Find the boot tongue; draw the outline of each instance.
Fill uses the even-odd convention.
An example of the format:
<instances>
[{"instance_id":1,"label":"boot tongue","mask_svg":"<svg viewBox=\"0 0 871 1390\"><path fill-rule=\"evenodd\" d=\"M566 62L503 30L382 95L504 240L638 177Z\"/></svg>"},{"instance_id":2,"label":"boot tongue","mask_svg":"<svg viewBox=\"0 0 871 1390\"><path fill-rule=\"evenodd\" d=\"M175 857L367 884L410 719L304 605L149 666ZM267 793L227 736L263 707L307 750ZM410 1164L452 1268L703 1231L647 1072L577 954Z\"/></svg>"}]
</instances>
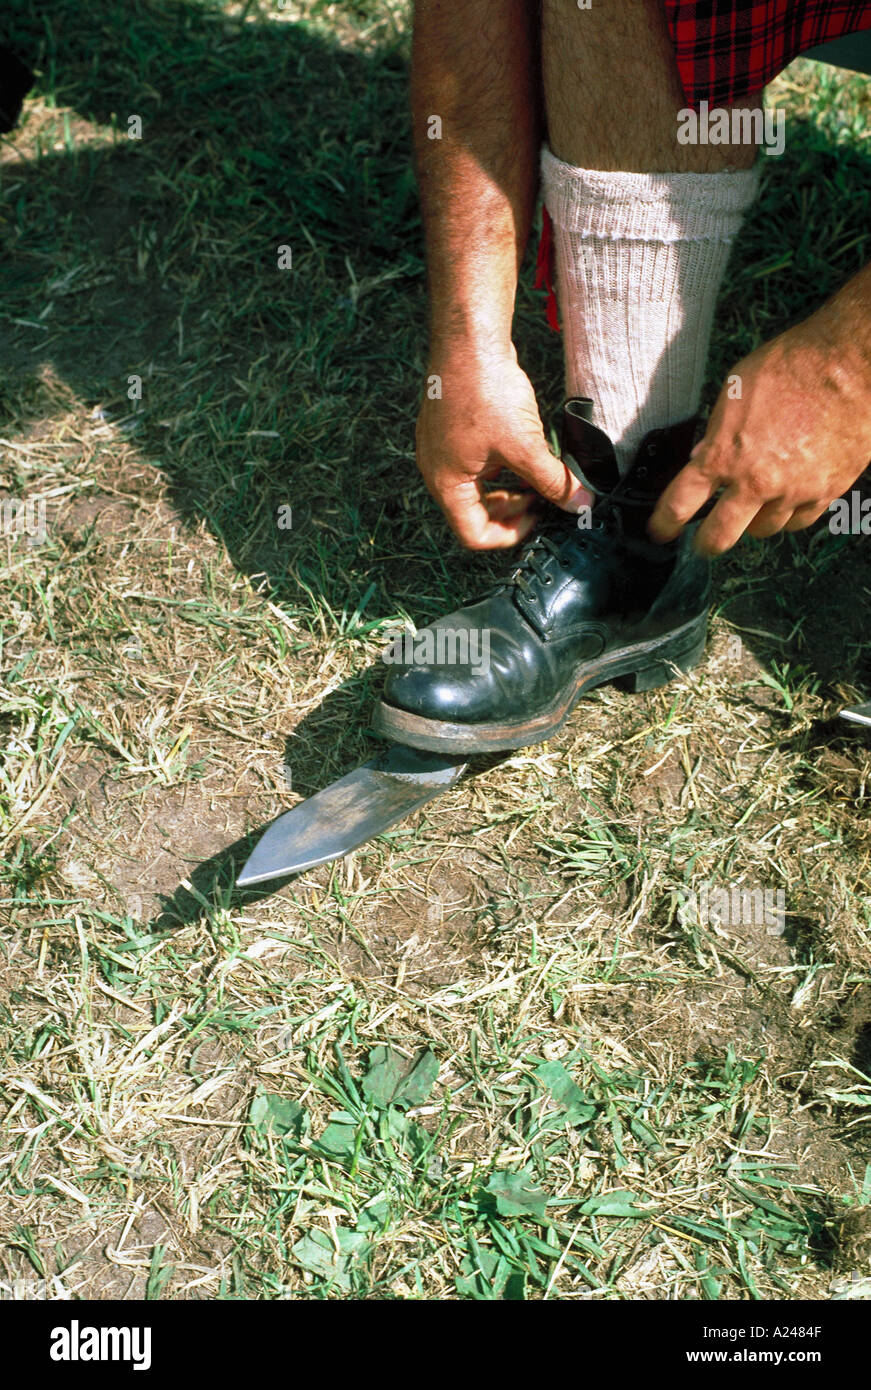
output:
<instances>
[{"instance_id":1,"label":"boot tongue","mask_svg":"<svg viewBox=\"0 0 871 1390\"><path fill-rule=\"evenodd\" d=\"M646 540L646 523L659 494L686 463L696 426L694 418L646 435L628 472L621 478L612 441L591 422L593 402L586 398L572 398L564 406L561 439L561 457L568 468L599 500L593 512L594 548L589 557L597 556L591 569L607 568L601 544L608 532L619 531L653 565L672 563L672 550ZM579 577L575 572L579 544L588 544L575 519L553 507L534 541L526 548L506 587L512 591L515 605L542 635L548 629L552 604L563 584Z\"/></svg>"},{"instance_id":2,"label":"boot tongue","mask_svg":"<svg viewBox=\"0 0 871 1390\"><path fill-rule=\"evenodd\" d=\"M651 505L688 461L697 424L696 416L651 432L644 438L629 469L621 478L613 444L605 432L592 423L593 403L590 398L569 398L563 408L561 439L561 457L567 468L595 495L605 498L612 496L641 504L649 500Z\"/></svg>"},{"instance_id":3,"label":"boot tongue","mask_svg":"<svg viewBox=\"0 0 871 1390\"><path fill-rule=\"evenodd\" d=\"M571 398L565 402L563 409L560 452L565 465L589 491L598 496L612 492L617 485L620 477L614 447L607 434L592 423L593 401L588 398Z\"/></svg>"},{"instance_id":4,"label":"boot tongue","mask_svg":"<svg viewBox=\"0 0 871 1390\"><path fill-rule=\"evenodd\" d=\"M691 417L674 425L649 433L642 442L631 466L622 481L627 491L639 499L649 496L652 502L657 499L688 461L697 424L697 417Z\"/></svg>"},{"instance_id":5,"label":"boot tongue","mask_svg":"<svg viewBox=\"0 0 871 1390\"><path fill-rule=\"evenodd\" d=\"M674 425L649 433L642 442L630 467L611 496L605 500L604 507L619 510L624 533L638 543L643 542L649 547L653 544L646 540L647 523L659 497L688 461L698 421L693 417ZM657 547L653 546L649 556L654 557ZM660 551L667 551L669 547L659 547Z\"/></svg>"},{"instance_id":6,"label":"boot tongue","mask_svg":"<svg viewBox=\"0 0 871 1390\"><path fill-rule=\"evenodd\" d=\"M636 540L645 535L647 521L659 497L688 461L697 426L697 418L693 417L648 433L643 440L630 467L621 477L613 444L607 435L592 423L593 403L589 398L570 398L565 404L563 411L561 447L563 461L570 470L597 498L596 514L604 525L616 524L627 536Z\"/></svg>"}]
</instances>

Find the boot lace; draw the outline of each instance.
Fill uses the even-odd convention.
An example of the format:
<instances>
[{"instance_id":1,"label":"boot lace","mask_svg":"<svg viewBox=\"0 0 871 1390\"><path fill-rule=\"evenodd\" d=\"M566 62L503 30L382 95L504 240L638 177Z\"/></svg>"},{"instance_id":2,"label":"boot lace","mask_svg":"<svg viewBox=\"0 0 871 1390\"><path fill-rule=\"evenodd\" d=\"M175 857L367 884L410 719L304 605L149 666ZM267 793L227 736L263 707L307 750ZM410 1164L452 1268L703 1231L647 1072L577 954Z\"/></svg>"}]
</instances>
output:
<instances>
[{"instance_id":1,"label":"boot lace","mask_svg":"<svg viewBox=\"0 0 871 1390\"><path fill-rule=\"evenodd\" d=\"M642 465L636 467L610 491L606 492L594 487L587 478L582 478L583 484L597 499L590 526L579 533L565 521L566 513L554 510L554 517L544 531L539 532L522 553L518 564L506 583L528 596L532 595L531 584L536 581L543 586L553 584L554 574L548 567L548 560L555 559L564 568L569 568L569 563L562 552L563 545L570 540L581 547L605 533L622 528L621 508L649 508L655 500L655 494L643 489L648 470ZM594 538L589 532L598 533Z\"/></svg>"}]
</instances>

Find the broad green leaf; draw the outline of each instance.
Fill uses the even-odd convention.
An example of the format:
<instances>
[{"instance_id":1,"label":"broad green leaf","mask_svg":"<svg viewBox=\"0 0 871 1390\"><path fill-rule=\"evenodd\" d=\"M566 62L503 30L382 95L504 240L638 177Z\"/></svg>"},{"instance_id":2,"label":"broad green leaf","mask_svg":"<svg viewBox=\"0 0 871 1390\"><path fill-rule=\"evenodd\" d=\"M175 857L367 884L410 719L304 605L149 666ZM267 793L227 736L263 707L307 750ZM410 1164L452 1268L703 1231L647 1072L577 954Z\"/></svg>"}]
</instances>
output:
<instances>
[{"instance_id":1,"label":"broad green leaf","mask_svg":"<svg viewBox=\"0 0 871 1390\"><path fill-rule=\"evenodd\" d=\"M580 1208L582 1214L595 1216L636 1217L649 1214L646 1210L636 1205L639 1199L636 1193L624 1190L615 1190L608 1193L597 1195L587 1200Z\"/></svg>"},{"instance_id":2,"label":"broad green leaf","mask_svg":"<svg viewBox=\"0 0 871 1390\"><path fill-rule=\"evenodd\" d=\"M360 1212L357 1224L357 1232L363 1232L376 1231L380 1232L384 1230L390 1218L391 1210L387 1199L382 1199L364 1207Z\"/></svg>"},{"instance_id":3,"label":"broad green leaf","mask_svg":"<svg viewBox=\"0 0 871 1390\"><path fill-rule=\"evenodd\" d=\"M430 1094L437 1078L439 1068L437 1059L431 1051L425 1050L413 1065L404 1056L390 1046L378 1046L371 1052L369 1069L362 1082L363 1093L372 1104L381 1109L385 1109L390 1105L410 1107L422 1104Z\"/></svg>"},{"instance_id":4,"label":"broad green leaf","mask_svg":"<svg viewBox=\"0 0 871 1390\"><path fill-rule=\"evenodd\" d=\"M356 1230L352 1230L345 1227L338 1227L336 1231L336 1239L344 1255L359 1257L368 1252L370 1243L365 1235Z\"/></svg>"},{"instance_id":5,"label":"broad green leaf","mask_svg":"<svg viewBox=\"0 0 871 1390\"><path fill-rule=\"evenodd\" d=\"M474 1258L470 1256L464 1259L461 1266L464 1277L458 1276L455 1280L457 1291L461 1296L478 1301L523 1301L525 1297L525 1281L522 1273L513 1268L509 1262L492 1251L476 1246Z\"/></svg>"},{"instance_id":6,"label":"broad green leaf","mask_svg":"<svg viewBox=\"0 0 871 1390\"><path fill-rule=\"evenodd\" d=\"M259 1091L252 1103L250 1111L250 1122L255 1129L262 1133L270 1131L281 1137L285 1136L300 1137L307 1117L304 1108L299 1102L285 1099L279 1096Z\"/></svg>"},{"instance_id":7,"label":"broad green leaf","mask_svg":"<svg viewBox=\"0 0 871 1390\"><path fill-rule=\"evenodd\" d=\"M548 1198L545 1192L534 1186L531 1174L526 1169L518 1173L510 1172L498 1172L492 1176L485 1190L496 1198L497 1211L501 1215L509 1217L531 1215L543 1222L546 1218L546 1206Z\"/></svg>"},{"instance_id":8,"label":"broad green leaf","mask_svg":"<svg viewBox=\"0 0 871 1390\"><path fill-rule=\"evenodd\" d=\"M327 1234L319 1230L314 1230L297 1241L291 1249L297 1262L306 1270L334 1283L344 1291L350 1291L356 1263L368 1252L369 1243L363 1234L340 1227L336 1232L337 1242L340 1248L338 1252Z\"/></svg>"},{"instance_id":9,"label":"broad green leaf","mask_svg":"<svg viewBox=\"0 0 871 1390\"><path fill-rule=\"evenodd\" d=\"M713 1301L718 1300L721 1286L715 1276L715 1272L709 1265L706 1252L696 1248L694 1262L696 1268L700 1275L700 1283L706 1298Z\"/></svg>"},{"instance_id":10,"label":"broad green leaf","mask_svg":"<svg viewBox=\"0 0 871 1390\"><path fill-rule=\"evenodd\" d=\"M357 1122L344 1111L336 1111L331 1114L329 1123L313 1147L331 1157L343 1158L351 1156L355 1149L357 1134Z\"/></svg>"},{"instance_id":11,"label":"broad green leaf","mask_svg":"<svg viewBox=\"0 0 871 1390\"><path fill-rule=\"evenodd\" d=\"M566 1120L571 1124L579 1124L593 1119L597 1109L588 1099L572 1078L564 1066L559 1061L550 1061L542 1064L536 1068L534 1075L541 1085L550 1095L555 1103L565 1114Z\"/></svg>"},{"instance_id":12,"label":"broad green leaf","mask_svg":"<svg viewBox=\"0 0 871 1390\"><path fill-rule=\"evenodd\" d=\"M432 1145L432 1140L429 1134L401 1111L390 1105L383 1118L382 1123L382 1134L388 1136L401 1151L416 1160L422 1157Z\"/></svg>"}]
</instances>

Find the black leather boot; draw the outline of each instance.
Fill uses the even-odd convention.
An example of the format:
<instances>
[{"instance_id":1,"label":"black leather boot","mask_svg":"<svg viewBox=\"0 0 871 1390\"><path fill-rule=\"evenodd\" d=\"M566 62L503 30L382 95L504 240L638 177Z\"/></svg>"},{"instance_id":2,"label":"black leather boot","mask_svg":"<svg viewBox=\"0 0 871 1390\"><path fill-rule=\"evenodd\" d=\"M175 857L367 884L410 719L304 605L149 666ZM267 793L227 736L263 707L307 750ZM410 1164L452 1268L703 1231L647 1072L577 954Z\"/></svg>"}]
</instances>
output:
<instances>
[{"instance_id":1,"label":"black leather boot","mask_svg":"<svg viewBox=\"0 0 871 1390\"><path fill-rule=\"evenodd\" d=\"M36 81L36 75L5 45L0 43L0 134L11 132L18 121L26 94Z\"/></svg>"},{"instance_id":2,"label":"black leather boot","mask_svg":"<svg viewBox=\"0 0 871 1390\"><path fill-rule=\"evenodd\" d=\"M612 441L590 422L593 402L575 398L564 406L561 454L565 463L598 499L590 514L577 520L555 507L507 582L483 600L448 615L392 649L395 663L373 721L377 732L410 746L433 751L474 753L516 748L546 739L559 730L583 692L621 676L637 691L652 689L671 680L675 667L688 671L704 652L711 565L691 548L695 522L669 545L656 545L646 537L646 524L660 493L688 460L696 423L692 419L647 435L627 473L620 480Z\"/></svg>"}]
</instances>

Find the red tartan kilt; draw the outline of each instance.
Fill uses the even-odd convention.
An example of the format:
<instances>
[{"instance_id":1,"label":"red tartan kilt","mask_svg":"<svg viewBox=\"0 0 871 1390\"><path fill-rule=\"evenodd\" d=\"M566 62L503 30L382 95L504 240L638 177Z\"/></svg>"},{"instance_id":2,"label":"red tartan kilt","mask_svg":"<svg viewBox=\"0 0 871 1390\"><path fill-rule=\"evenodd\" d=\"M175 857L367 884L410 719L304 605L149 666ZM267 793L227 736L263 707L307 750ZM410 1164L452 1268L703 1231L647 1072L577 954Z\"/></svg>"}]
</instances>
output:
<instances>
[{"instance_id":1,"label":"red tartan kilt","mask_svg":"<svg viewBox=\"0 0 871 1390\"><path fill-rule=\"evenodd\" d=\"M705 99L713 106L727 106L759 93L794 57L819 44L871 27L871 4L860 0L663 0L680 76L688 105L696 106Z\"/></svg>"}]
</instances>

